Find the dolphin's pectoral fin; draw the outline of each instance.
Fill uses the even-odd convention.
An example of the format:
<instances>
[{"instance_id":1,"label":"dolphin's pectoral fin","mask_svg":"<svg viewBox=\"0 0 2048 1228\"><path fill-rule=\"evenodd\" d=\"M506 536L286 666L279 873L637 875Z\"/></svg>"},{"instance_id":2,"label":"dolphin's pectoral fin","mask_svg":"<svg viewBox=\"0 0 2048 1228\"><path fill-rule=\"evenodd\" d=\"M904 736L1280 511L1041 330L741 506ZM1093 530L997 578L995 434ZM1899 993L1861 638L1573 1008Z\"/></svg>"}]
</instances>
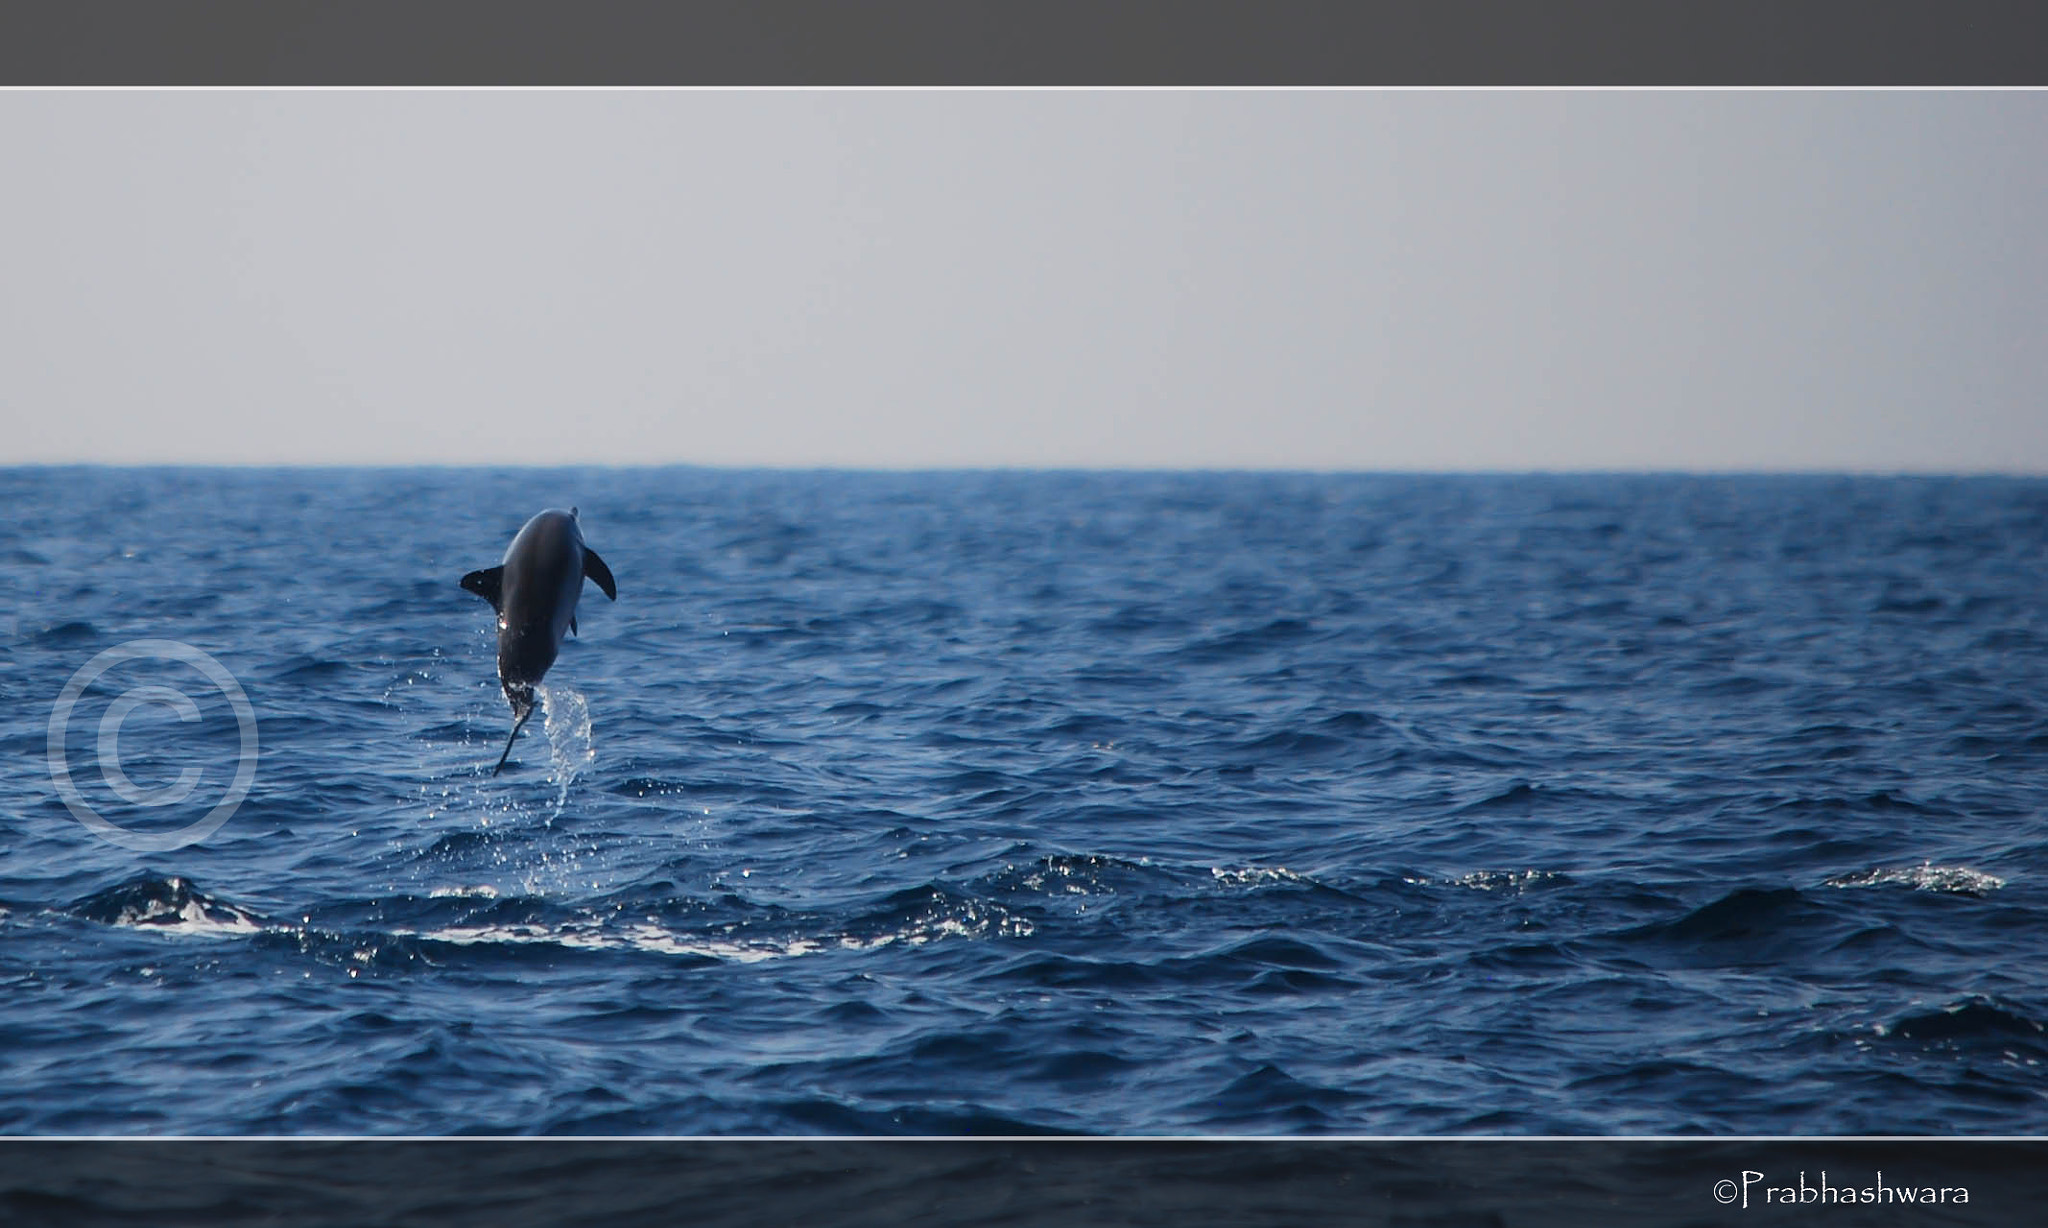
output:
<instances>
[{"instance_id":1,"label":"dolphin's pectoral fin","mask_svg":"<svg viewBox=\"0 0 2048 1228\"><path fill-rule=\"evenodd\" d=\"M461 578L460 585L463 589L473 592L489 601L495 610L501 610L501 593L503 565L468 573Z\"/></svg>"},{"instance_id":2,"label":"dolphin's pectoral fin","mask_svg":"<svg viewBox=\"0 0 2048 1228\"><path fill-rule=\"evenodd\" d=\"M585 548L584 553L584 573L585 577L596 582L600 588L610 600L616 601L616 589L613 577L608 567L596 553Z\"/></svg>"},{"instance_id":3,"label":"dolphin's pectoral fin","mask_svg":"<svg viewBox=\"0 0 2048 1228\"><path fill-rule=\"evenodd\" d=\"M573 615L569 623L569 629L572 634L578 634L576 621Z\"/></svg>"}]
</instances>

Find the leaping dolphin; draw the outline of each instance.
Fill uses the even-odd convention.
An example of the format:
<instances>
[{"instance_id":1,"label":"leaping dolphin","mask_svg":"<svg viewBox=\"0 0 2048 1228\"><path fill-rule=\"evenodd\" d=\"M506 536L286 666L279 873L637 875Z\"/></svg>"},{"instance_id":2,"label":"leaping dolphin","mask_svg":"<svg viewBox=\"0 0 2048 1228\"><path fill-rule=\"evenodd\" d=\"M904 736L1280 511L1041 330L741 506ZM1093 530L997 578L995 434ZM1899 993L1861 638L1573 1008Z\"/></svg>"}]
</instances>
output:
<instances>
[{"instance_id":1,"label":"leaping dolphin","mask_svg":"<svg viewBox=\"0 0 2048 1228\"><path fill-rule=\"evenodd\" d=\"M532 517L514 537L499 566L464 574L460 586L489 600L498 616L498 670L503 691L516 721L493 774L500 772L516 738L534 710L535 688L557 657L564 635L576 631L575 611L585 577L595 582L609 599L616 601L615 579L602 559L584 544L575 509L548 509Z\"/></svg>"}]
</instances>

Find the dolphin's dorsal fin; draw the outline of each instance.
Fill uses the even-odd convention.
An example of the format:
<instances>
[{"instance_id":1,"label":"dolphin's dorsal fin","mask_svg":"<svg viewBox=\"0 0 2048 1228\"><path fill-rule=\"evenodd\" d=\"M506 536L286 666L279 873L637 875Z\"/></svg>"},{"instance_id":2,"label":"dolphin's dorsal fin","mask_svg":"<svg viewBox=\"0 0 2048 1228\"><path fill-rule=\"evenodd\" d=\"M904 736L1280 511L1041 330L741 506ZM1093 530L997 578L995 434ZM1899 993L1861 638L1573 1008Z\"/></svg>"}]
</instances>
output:
<instances>
[{"instance_id":1,"label":"dolphin's dorsal fin","mask_svg":"<svg viewBox=\"0 0 2048 1228\"><path fill-rule=\"evenodd\" d=\"M609 569L602 559L593 551L586 548L584 552L584 576L595 582L610 600L616 601L616 591L615 582Z\"/></svg>"},{"instance_id":2,"label":"dolphin's dorsal fin","mask_svg":"<svg viewBox=\"0 0 2048 1228\"><path fill-rule=\"evenodd\" d=\"M489 601L495 611L501 611L501 597L503 565L471 572L463 576L460 582L462 588L483 597Z\"/></svg>"}]
</instances>

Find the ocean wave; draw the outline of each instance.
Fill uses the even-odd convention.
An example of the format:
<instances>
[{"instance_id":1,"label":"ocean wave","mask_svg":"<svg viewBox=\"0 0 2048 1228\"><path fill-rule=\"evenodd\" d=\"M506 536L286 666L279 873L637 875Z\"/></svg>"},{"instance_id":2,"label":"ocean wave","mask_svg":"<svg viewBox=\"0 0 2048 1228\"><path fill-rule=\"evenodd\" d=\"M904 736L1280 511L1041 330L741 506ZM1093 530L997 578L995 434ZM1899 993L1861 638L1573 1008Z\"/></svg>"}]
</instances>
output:
<instances>
[{"instance_id":1,"label":"ocean wave","mask_svg":"<svg viewBox=\"0 0 2048 1228\"><path fill-rule=\"evenodd\" d=\"M1982 1043L1996 1045L2022 1045L2037 1052L2048 1048L2048 1025L2015 1005L1982 995L1959 999L1936 1010L1907 1014L1888 1024L1873 1025L1876 1036L1933 1043L1954 1047Z\"/></svg>"},{"instance_id":2,"label":"ocean wave","mask_svg":"<svg viewBox=\"0 0 2048 1228\"><path fill-rule=\"evenodd\" d=\"M2033 560L2048 549L2048 481L1183 474L768 474L708 470L0 471L0 489L29 519L8 540L58 562L16 565L0 643L0 844L0 1029L10 1066L0 1119L9 1131L370 1133L609 1128L687 1133L1071 1128L1088 1132L2027 1131L2037 1126L2048 982L2032 944L2048 905L2034 880L2048 666ZM262 726L257 781L226 828L145 863L73 822L45 767L51 701L98 650L143 635L226 650ZM550 675L549 721L530 723L502 776L488 775L507 730L488 612L455 578L492 558L533 500L581 503L620 594L587 602ZM73 778L96 790L93 728L119 689L115 678L82 696L70 736ZM129 766L142 781L180 770L168 736Z\"/></svg>"},{"instance_id":3,"label":"ocean wave","mask_svg":"<svg viewBox=\"0 0 2048 1228\"><path fill-rule=\"evenodd\" d=\"M262 931L267 923L251 911L213 897L180 877L143 874L129 881L94 893L73 903L69 909L77 916L104 924L204 936L245 935Z\"/></svg>"}]
</instances>

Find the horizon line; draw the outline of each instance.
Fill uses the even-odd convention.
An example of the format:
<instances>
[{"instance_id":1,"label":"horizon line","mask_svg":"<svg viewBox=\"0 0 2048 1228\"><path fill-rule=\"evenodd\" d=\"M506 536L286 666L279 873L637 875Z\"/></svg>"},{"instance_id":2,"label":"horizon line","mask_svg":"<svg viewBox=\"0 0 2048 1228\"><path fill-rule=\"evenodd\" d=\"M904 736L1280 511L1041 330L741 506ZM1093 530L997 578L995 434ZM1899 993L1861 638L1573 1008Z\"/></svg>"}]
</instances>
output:
<instances>
[{"instance_id":1,"label":"horizon line","mask_svg":"<svg viewBox=\"0 0 2048 1228\"><path fill-rule=\"evenodd\" d=\"M71 469L127 470L358 471L406 471L529 472L579 470L632 471L685 470L738 473L921 475L1019 473L1023 474L1182 475L1211 474L1291 476L1470 477L1593 477L1799 477L2048 479L2048 468L1786 467L1547 466L1526 468L1433 466L1369 468L1286 466L1131 464L932 464L883 465L674 461L467 462L405 461L149 461L39 460L0 462L0 472Z\"/></svg>"}]
</instances>

